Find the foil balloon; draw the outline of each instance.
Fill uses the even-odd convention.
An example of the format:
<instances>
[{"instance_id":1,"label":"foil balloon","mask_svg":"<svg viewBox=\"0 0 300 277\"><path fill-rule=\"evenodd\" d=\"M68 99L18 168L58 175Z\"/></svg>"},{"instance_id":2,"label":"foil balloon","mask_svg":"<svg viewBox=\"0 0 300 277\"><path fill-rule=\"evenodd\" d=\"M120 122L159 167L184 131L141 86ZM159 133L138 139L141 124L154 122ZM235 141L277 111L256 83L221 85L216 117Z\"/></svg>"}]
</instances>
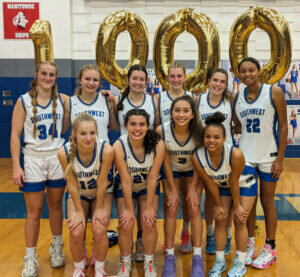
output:
<instances>
[{"instance_id":1,"label":"foil balloon","mask_svg":"<svg viewBox=\"0 0 300 277\"><path fill-rule=\"evenodd\" d=\"M34 45L35 61L35 65L37 66L40 62L45 61L47 61L54 62L53 47L53 43L51 31L51 26L49 21L41 20L36 20L31 27L29 31L30 38L32 39Z\"/></svg>"},{"instance_id":2,"label":"foil balloon","mask_svg":"<svg viewBox=\"0 0 300 277\"><path fill-rule=\"evenodd\" d=\"M266 8L262 6L258 6L254 7L250 7L249 9L236 19L231 29L230 35L229 50L231 65L234 72L235 76L239 77L238 66L239 62L244 58L248 56L248 40L251 32L257 28L264 30L268 35L270 39L271 49L271 56L268 64L261 69L260 80L265 83L274 84L282 78L288 70L291 62L292 49L291 48L291 37L288 23L285 18L276 11L270 8Z\"/></svg>"},{"instance_id":3,"label":"foil balloon","mask_svg":"<svg viewBox=\"0 0 300 277\"><path fill-rule=\"evenodd\" d=\"M192 73L188 74L185 83L185 88L196 93L200 93L206 89L208 85L208 78L211 72L218 67L220 59L219 35L216 27L209 17L201 13L196 13L190 8L183 8L163 19L156 31L154 39L153 54L153 62L156 75L162 85L168 89L169 85L166 77L168 74L168 69L174 60L174 45L177 37L186 30L196 38L198 46L198 62L196 68Z\"/></svg>"},{"instance_id":4,"label":"foil balloon","mask_svg":"<svg viewBox=\"0 0 300 277\"><path fill-rule=\"evenodd\" d=\"M119 89L124 90L127 86L127 74L128 70L132 65L137 64L145 66L147 62L149 45L148 32L147 28L143 20L137 15L129 11L121 10L109 15L105 18L100 26L97 37L96 46L96 57L97 63L100 68L102 76L110 83L118 87ZM125 68L122 68L117 64L115 55L117 36L126 29L129 33L132 41L131 48L130 59Z\"/></svg>"}]
</instances>

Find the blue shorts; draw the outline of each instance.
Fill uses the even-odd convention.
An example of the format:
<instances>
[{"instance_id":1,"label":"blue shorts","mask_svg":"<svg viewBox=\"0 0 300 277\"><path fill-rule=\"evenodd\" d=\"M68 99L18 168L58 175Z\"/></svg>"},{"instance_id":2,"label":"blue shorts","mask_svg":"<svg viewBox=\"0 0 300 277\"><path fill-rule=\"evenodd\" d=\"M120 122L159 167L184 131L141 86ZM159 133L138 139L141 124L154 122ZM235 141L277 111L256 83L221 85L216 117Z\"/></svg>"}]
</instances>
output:
<instances>
[{"instance_id":1,"label":"blue shorts","mask_svg":"<svg viewBox=\"0 0 300 277\"><path fill-rule=\"evenodd\" d=\"M183 177L193 177L193 172L195 171L191 170L189 171L182 172L174 171L173 172L173 178L175 179ZM166 179L166 177L163 169L161 169L161 173L162 179Z\"/></svg>"},{"instance_id":2,"label":"blue shorts","mask_svg":"<svg viewBox=\"0 0 300 277\"><path fill-rule=\"evenodd\" d=\"M235 76L234 77L233 82L238 83L236 84L240 84L241 83L239 79Z\"/></svg>"},{"instance_id":3,"label":"blue shorts","mask_svg":"<svg viewBox=\"0 0 300 277\"><path fill-rule=\"evenodd\" d=\"M139 197L147 194L147 189L143 189L143 190L136 192L133 191L132 194L132 199L133 199L137 200ZM119 188L115 190L115 198L121 198L125 197L123 195L122 189L119 189ZM159 196L160 194L160 182L158 182L156 187L155 194Z\"/></svg>"},{"instance_id":4,"label":"blue shorts","mask_svg":"<svg viewBox=\"0 0 300 277\"><path fill-rule=\"evenodd\" d=\"M240 188L240 196L251 197L257 196L257 183L254 183L256 184L250 187L251 188L246 188L244 187ZM219 188L220 195L223 196L232 196L230 188Z\"/></svg>"},{"instance_id":5,"label":"blue shorts","mask_svg":"<svg viewBox=\"0 0 300 277\"><path fill-rule=\"evenodd\" d=\"M80 195L80 199L89 203L89 204L94 200L96 199L96 195L94 198L89 198L82 195ZM66 193L66 198L71 198L71 196L68 190Z\"/></svg>"},{"instance_id":6,"label":"blue shorts","mask_svg":"<svg viewBox=\"0 0 300 277\"><path fill-rule=\"evenodd\" d=\"M272 162L258 163L248 163L255 168L260 179L261 180L267 182L275 182L279 180L279 178L274 179L272 175L274 174L271 171L272 166L273 164L273 160Z\"/></svg>"}]
</instances>

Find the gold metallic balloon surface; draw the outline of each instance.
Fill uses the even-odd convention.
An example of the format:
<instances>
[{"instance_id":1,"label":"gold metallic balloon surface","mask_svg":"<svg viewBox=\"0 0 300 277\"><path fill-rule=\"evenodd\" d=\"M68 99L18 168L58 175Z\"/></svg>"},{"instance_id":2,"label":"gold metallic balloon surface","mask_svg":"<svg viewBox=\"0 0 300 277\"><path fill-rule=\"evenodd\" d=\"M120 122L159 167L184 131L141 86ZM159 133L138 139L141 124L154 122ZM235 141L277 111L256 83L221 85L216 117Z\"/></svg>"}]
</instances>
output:
<instances>
[{"instance_id":1,"label":"gold metallic balloon surface","mask_svg":"<svg viewBox=\"0 0 300 277\"><path fill-rule=\"evenodd\" d=\"M29 33L34 45L35 59L35 65L37 66L40 62L45 61L49 61L54 62L53 49L53 43L51 31L51 26L49 21L41 20L36 20L31 27Z\"/></svg>"},{"instance_id":2,"label":"gold metallic balloon surface","mask_svg":"<svg viewBox=\"0 0 300 277\"><path fill-rule=\"evenodd\" d=\"M218 67L220 59L219 34L216 27L209 17L201 13L196 13L190 8L183 8L163 19L156 31L154 39L153 54L153 60L155 72L158 79L165 88L170 88L166 78L170 64L172 64L174 60L174 46L176 39L182 32L186 31L193 35L196 39L198 44L198 63L196 68L192 73L188 74L185 84L185 88L198 94L207 88L208 84L207 80L208 74Z\"/></svg>"},{"instance_id":3,"label":"gold metallic balloon surface","mask_svg":"<svg viewBox=\"0 0 300 277\"><path fill-rule=\"evenodd\" d=\"M283 16L276 11L272 9L261 6L257 6L255 7L251 7L244 13L236 19L231 29L230 35L229 50L231 65L234 72L235 76L239 77L238 66L239 62L244 58L248 56L248 40L251 33L254 29L259 28L265 31L269 36L271 44L271 55L269 63L261 69L260 80L265 83L274 84L282 78L288 70L291 62L291 37L288 23Z\"/></svg>"},{"instance_id":4,"label":"gold metallic balloon surface","mask_svg":"<svg viewBox=\"0 0 300 277\"><path fill-rule=\"evenodd\" d=\"M102 76L110 83L122 90L127 87L127 74L128 70L132 65L137 64L145 66L147 62L149 45L148 32L147 28L143 20L137 15L129 11L121 10L107 16L103 21L98 32L96 46L96 57L97 63L100 68ZM125 68L121 68L117 63L115 58L116 42L118 35L125 30L129 32L132 41L130 59Z\"/></svg>"}]
</instances>

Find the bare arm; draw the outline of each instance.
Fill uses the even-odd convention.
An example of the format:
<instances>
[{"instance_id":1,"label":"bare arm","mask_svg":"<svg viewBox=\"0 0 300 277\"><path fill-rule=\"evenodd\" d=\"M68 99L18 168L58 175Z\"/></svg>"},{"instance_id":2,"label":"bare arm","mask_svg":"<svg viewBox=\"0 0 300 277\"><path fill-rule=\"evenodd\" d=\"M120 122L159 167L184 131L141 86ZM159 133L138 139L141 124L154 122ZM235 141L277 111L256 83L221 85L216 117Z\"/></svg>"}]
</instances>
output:
<instances>
[{"instance_id":1,"label":"bare arm","mask_svg":"<svg viewBox=\"0 0 300 277\"><path fill-rule=\"evenodd\" d=\"M155 94L155 96L153 96L156 109L155 110L154 126L154 128L158 127L161 123L160 120L160 116L158 102L158 98Z\"/></svg>"},{"instance_id":2,"label":"bare arm","mask_svg":"<svg viewBox=\"0 0 300 277\"><path fill-rule=\"evenodd\" d=\"M26 116L25 111L22 104L21 98L19 98L16 103L13 111L12 120L11 137L10 141L10 145L12 160L13 172L12 177L15 184L21 187L24 185L21 183L25 181L24 172L20 165L20 152L21 144L20 140L24 125L25 117Z\"/></svg>"},{"instance_id":3,"label":"bare arm","mask_svg":"<svg viewBox=\"0 0 300 277\"><path fill-rule=\"evenodd\" d=\"M63 134L69 129L70 125L70 108L69 97L65 94L60 93L62 94L60 94L64 107L63 123L62 134Z\"/></svg>"},{"instance_id":4,"label":"bare arm","mask_svg":"<svg viewBox=\"0 0 300 277\"><path fill-rule=\"evenodd\" d=\"M280 174L282 173L283 167L283 162L287 139L288 134L287 113L286 104L282 90L278 87L276 86L272 88L272 97L275 108L277 114L279 125L279 140L278 155L272 166L272 170L273 176L274 179L279 178Z\"/></svg>"},{"instance_id":5,"label":"bare arm","mask_svg":"<svg viewBox=\"0 0 300 277\"><path fill-rule=\"evenodd\" d=\"M109 128L110 130L114 130L119 131L120 129L120 128L117 116L116 111L115 97L112 99L113 100L108 102L109 110Z\"/></svg>"}]
</instances>

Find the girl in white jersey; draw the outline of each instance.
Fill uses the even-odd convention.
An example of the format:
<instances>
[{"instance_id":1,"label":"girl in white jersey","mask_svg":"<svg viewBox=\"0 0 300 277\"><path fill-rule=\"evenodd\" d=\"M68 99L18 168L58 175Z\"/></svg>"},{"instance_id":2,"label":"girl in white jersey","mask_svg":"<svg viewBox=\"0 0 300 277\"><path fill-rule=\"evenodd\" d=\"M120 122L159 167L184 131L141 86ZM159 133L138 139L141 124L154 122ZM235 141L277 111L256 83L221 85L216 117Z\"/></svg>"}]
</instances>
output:
<instances>
[{"instance_id":1,"label":"girl in white jersey","mask_svg":"<svg viewBox=\"0 0 300 277\"><path fill-rule=\"evenodd\" d=\"M179 205L179 196L181 187L186 186L185 192L186 192L192 180L193 173L192 158L195 149L201 146L200 139L202 132L202 128L197 111L196 104L190 96L184 95L174 100L171 106L171 121L165 123L158 127L157 132L162 136L168 151L165 158L163 176L164 181L163 184L166 203L165 224L166 256L162 276L165 277L176 276L175 269L174 242L176 227L176 221ZM203 265L201 254L201 238L198 240L193 240L193 249L194 253L192 263L192 268L191 277L204 276ZM192 231L195 224L202 226L201 217L191 217ZM182 202L186 202L186 194L182 194ZM167 182L166 175L169 177Z\"/></svg>"},{"instance_id":2,"label":"girl in white jersey","mask_svg":"<svg viewBox=\"0 0 300 277\"><path fill-rule=\"evenodd\" d=\"M205 127L205 119L216 112L219 111L223 113L225 117L223 124L225 128L226 132L226 143L233 146L232 125L232 105L233 99L232 95L228 92L227 88L228 84L228 75L227 71L221 68L219 68L214 70L209 79L209 91L200 95L198 101L198 110L200 117L201 122L203 127ZM206 252L209 254L214 254L216 250L215 249L214 233L213 222L213 204L212 197L207 190L205 194L204 210L206 226ZM230 248L232 235L232 215L228 221L228 227L227 229L228 237L225 250L225 256L230 252Z\"/></svg>"},{"instance_id":3,"label":"girl in white jersey","mask_svg":"<svg viewBox=\"0 0 300 277\"><path fill-rule=\"evenodd\" d=\"M159 118L158 103L157 99L150 95L146 94L147 84L147 79L148 75L145 67L141 65L134 65L129 68L127 76L128 80L128 86L123 93L119 96L115 96L114 101L116 111L119 123L121 136L128 133L124 123L125 116L128 111L132 109L144 109L149 115L149 119L150 127L157 127L159 123ZM137 220L138 224L138 229L137 238L135 246L136 248L136 252L134 257L136 261L144 261L143 247L142 240L142 230L140 217L138 212Z\"/></svg>"},{"instance_id":4,"label":"girl in white jersey","mask_svg":"<svg viewBox=\"0 0 300 277\"><path fill-rule=\"evenodd\" d=\"M11 143L10 141L13 169L13 181L23 191L27 209L27 215L25 225L26 254L24 258L25 264L22 276L38 276L38 264L36 252L36 247L39 235L40 217L43 209L45 189L47 186L47 201L49 209L49 218L50 226L53 236L53 241L50 246L51 264L54 267L60 267L65 264L65 260L63 251L62 234L63 213L62 212L62 199L64 194L65 184L63 177L63 172L57 159L57 150L63 145L64 141L61 136L63 129L63 119L66 123L69 119L65 108L68 102L68 97L63 94L58 94L56 82L57 74L57 69L55 64L50 62L42 62L36 67L35 74L35 78L31 83L32 90L23 95L18 99L13 112L12 120ZM20 158L21 138L22 132L24 132L24 144L22 147L22 158Z\"/></svg>"},{"instance_id":5,"label":"girl in white jersey","mask_svg":"<svg viewBox=\"0 0 300 277\"><path fill-rule=\"evenodd\" d=\"M114 163L118 171L120 183L116 188L116 201L120 225L119 237L118 241L121 254L121 266L118 272L117 276L124 276L129 277L131 269L131 251L135 218L135 206L138 201L140 211L143 234L142 238L144 247L144 263L145 277L158 276L153 261L157 239L156 218L160 190L159 181L159 172L165 156L165 144L159 139L159 135L149 128L149 114L144 110L138 109L134 109L127 112L125 119L125 127L129 133L120 137L113 146L115 151L115 156Z\"/></svg>"},{"instance_id":6,"label":"girl in white jersey","mask_svg":"<svg viewBox=\"0 0 300 277\"><path fill-rule=\"evenodd\" d=\"M171 105L174 100L184 95L189 95L194 99L195 97L193 93L185 90L184 87L184 83L186 79L186 71L185 66L179 62L175 62L169 66L167 80L170 86L170 90L162 92L156 96L158 99L160 118L161 125L171 120ZM182 207L183 221L183 225L181 233L181 240L180 251L183 253L188 253L192 251L192 247L191 242L189 230L190 220L188 209L184 201ZM180 185L180 190L183 195L187 195L187 186L183 185ZM164 213L166 213L166 209L165 205L166 201L164 199L163 203L164 207ZM163 249L164 253L166 250L166 245L164 241ZM167 228L165 220L164 225L164 229ZM163 178L163 183L165 180Z\"/></svg>"},{"instance_id":7,"label":"girl in white jersey","mask_svg":"<svg viewBox=\"0 0 300 277\"><path fill-rule=\"evenodd\" d=\"M244 276L246 272L245 261L247 240L248 236L246 223L247 217L251 210L257 194L257 176L254 168L245 164L245 160L242 152L238 149L225 143L226 139L226 131L222 123L226 118L221 112L217 112L205 119L206 126L204 129L202 138L204 147L198 148L193 157L193 163L195 171L195 178L198 174L204 180L207 187L211 191L218 207L220 201L224 211L225 218L216 217L216 224L215 234L216 246L216 261L209 273L209 277L220 277L226 269L224 254L227 238L227 221L233 208L235 219L234 217L236 245L236 257L232 268L226 275L230 277L237 277ZM190 199L195 198L195 184L194 179L189 194ZM198 205L192 201L192 207L198 209ZM218 186L220 191L215 191ZM208 175L209 181L206 180Z\"/></svg>"},{"instance_id":8,"label":"girl in white jersey","mask_svg":"<svg viewBox=\"0 0 300 277\"><path fill-rule=\"evenodd\" d=\"M278 87L264 84L259 81L260 67L259 62L253 58L249 57L242 60L238 67L241 81L247 86L244 91L236 97L234 109L234 118L237 125L241 124L241 136L239 146L245 156L247 162L251 163L258 171L260 179L260 197L265 216L266 238L266 243L261 254L253 263L251 258L255 256L255 249L254 238L256 215L256 206L255 204L249 217L248 224L249 238L248 242L246 264L251 264L255 267L262 269L267 268L276 261L275 239L277 222L277 218L274 200L274 196L276 187L276 183L282 171L282 166L286 145L288 129L287 126L287 119L286 104L282 90ZM277 127L279 123L279 135Z\"/></svg>"},{"instance_id":9,"label":"girl in white jersey","mask_svg":"<svg viewBox=\"0 0 300 277\"><path fill-rule=\"evenodd\" d=\"M114 152L111 146L102 139L97 138L97 124L95 119L90 115L86 113L80 113L73 122L72 127L72 135L69 142L58 151L58 157L64 171L70 196L68 199L68 223L70 231L70 248L74 263L74 270L73 277L84 277L85 273L84 250L85 250L84 241L86 230L86 220L88 216L89 208L91 208L92 218L92 228L94 240L95 262L95 277L102 277L107 276L105 269L105 259L108 248L108 241L106 231L109 224L112 207L110 199L106 193L108 182L108 173L114 156Z\"/></svg>"}]
</instances>

